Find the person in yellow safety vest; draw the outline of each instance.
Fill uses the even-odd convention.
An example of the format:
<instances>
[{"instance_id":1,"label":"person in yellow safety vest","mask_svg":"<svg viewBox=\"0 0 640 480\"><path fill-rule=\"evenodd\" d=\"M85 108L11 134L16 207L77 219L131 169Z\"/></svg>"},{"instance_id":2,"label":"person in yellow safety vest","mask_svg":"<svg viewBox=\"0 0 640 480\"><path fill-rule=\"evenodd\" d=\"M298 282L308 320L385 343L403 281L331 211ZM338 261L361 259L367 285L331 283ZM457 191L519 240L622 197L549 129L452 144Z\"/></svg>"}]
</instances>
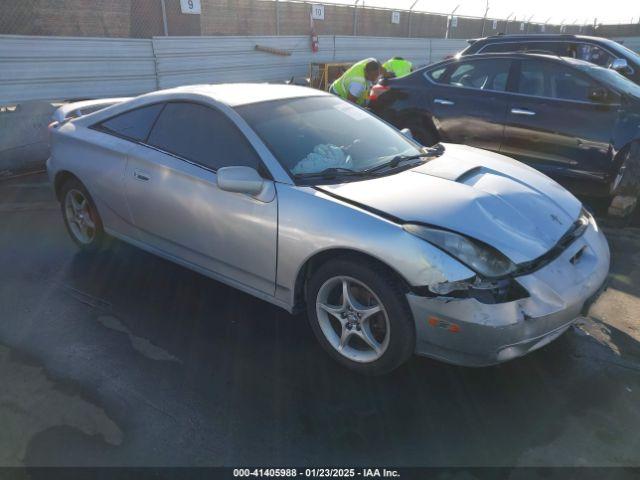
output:
<instances>
[{"instance_id":1,"label":"person in yellow safety vest","mask_svg":"<svg viewBox=\"0 0 640 480\"><path fill-rule=\"evenodd\" d=\"M385 64L384 62L383 67L387 73L393 73L396 79L407 75L411 73L413 69L413 66L411 62L401 57L395 57L389 59Z\"/></svg>"},{"instance_id":2,"label":"person in yellow safety vest","mask_svg":"<svg viewBox=\"0 0 640 480\"><path fill-rule=\"evenodd\" d=\"M332 93L346 100L348 100L361 106L365 106L368 102L370 90L374 82L376 81L383 71L379 62L374 58L368 58L358 62L352 66L340 77L333 82L329 90Z\"/></svg>"}]
</instances>

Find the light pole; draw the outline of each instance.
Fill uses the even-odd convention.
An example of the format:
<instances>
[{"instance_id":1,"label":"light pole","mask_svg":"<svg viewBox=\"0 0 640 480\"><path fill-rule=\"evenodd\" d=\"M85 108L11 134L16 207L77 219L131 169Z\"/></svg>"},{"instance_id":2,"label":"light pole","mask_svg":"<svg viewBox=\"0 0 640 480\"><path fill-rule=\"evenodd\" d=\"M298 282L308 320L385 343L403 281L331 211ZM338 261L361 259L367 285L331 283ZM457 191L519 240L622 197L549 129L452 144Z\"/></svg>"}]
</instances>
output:
<instances>
[{"instance_id":1,"label":"light pole","mask_svg":"<svg viewBox=\"0 0 640 480\"><path fill-rule=\"evenodd\" d=\"M446 32L445 39L449 39L450 35L451 24L453 16L457 10L460 6L459 3L452 11L448 17L447 18L447 28Z\"/></svg>"},{"instance_id":2,"label":"light pole","mask_svg":"<svg viewBox=\"0 0 640 480\"><path fill-rule=\"evenodd\" d=\"M161 5L162 17L163 22L164 36L168 36L168 26L166 10L165 0L160 0Z\"/></svg>"},{"instance_id":3,"label":"light pole","mask_svg":"<svg viewBox=\"0 0 640 480\"><path fill-rule=\"evenodd\" d=\"M509 22L510 18L514 15L514 11L507 16L507 17L505 21L505 28L503 33L506 34L508 33L509 27Z\"/></svg>"},{"instance_id":4,"label":"light pole","mask_svg":"<svg viewBox=\"0 0 640 480\"><path fill-rule=\"evenodd\" d=\"M526 26L526 31L527 35L529 33L530 23L530 22L534 15L531 15L526 21L527 25Z\"/></svg>"},{"instance_id":5,"label":"light pole","mask_svg":"<svg viewBox=\"0 0 640 480\"><path fill-rule=\"evenodd\" d=\"M353 27L353 36L357 36L357 12L358 4L360 0L355 0L354 8Z\"/></svg>"},{"instance_id":6,"label":"light pole","mask_svg":"<svg viewBox=\"0 0 640 480\"><path fill-rule=\"evenodd\" d=\"M485 33L485 26L487 18L487 15L490 7L489 6L489 0L486 1L486 6L483 18L482 29L481 33L481 37L484 37Z\"/></svg>"},{"instance_id":7,"label":"light pole","mask_svg":"<svg viewBox=\"0 0 640 480\"><path fill-rule=\"evenodd\" d=\"M412 31L412 12L419 0L415 0L411 6L409 10L408 19L408 37L411 37Z\"/></svg>"}]
</instances>

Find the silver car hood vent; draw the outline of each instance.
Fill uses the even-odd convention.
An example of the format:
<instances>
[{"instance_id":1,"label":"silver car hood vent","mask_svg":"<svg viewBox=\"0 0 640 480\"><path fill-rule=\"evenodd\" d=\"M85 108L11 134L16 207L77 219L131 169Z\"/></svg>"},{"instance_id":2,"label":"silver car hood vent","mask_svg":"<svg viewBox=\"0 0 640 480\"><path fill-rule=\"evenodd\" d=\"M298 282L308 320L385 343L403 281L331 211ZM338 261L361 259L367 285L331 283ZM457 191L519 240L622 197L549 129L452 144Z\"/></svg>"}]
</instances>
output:
<instances>
[{"instance_id":1,"label":"silver car hood vent","mask_svg":"<svg viewBox=\"0 0 640 480\"><path fill-rule=\"evenodd\" d=\"M446 150L443 155L416 168L393 175L365 180L317 187L321 191L399 223L417 222L449 229L475 238L495 247L516 263L530 262L541 257L554 248L580 215L581 204L576 198L555 182L532 168L503 156L470 147L445 144Z\"/></svg>"}]
</instances>

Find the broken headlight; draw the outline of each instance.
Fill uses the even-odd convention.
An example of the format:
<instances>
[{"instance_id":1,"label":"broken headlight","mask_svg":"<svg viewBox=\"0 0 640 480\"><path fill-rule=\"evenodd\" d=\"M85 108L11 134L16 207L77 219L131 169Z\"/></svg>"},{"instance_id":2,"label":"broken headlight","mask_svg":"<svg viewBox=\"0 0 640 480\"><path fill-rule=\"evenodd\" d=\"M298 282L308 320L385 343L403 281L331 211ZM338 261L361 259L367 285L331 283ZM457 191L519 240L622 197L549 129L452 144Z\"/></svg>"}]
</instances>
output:
<instances>
[{"instance_id":1,"label":"broken headlight","mask_svg":"<svg viewBox=\"0 0 640 480\"><path fill-rule=\"evenodd\" d=\"M404 230L431 243L458 260L472 270L485 278L494 278L506 276L514 272L516 267L506 256L490 246L456 233L431 227L414 224L405 224Z\"/></svg>"}]
</instances>

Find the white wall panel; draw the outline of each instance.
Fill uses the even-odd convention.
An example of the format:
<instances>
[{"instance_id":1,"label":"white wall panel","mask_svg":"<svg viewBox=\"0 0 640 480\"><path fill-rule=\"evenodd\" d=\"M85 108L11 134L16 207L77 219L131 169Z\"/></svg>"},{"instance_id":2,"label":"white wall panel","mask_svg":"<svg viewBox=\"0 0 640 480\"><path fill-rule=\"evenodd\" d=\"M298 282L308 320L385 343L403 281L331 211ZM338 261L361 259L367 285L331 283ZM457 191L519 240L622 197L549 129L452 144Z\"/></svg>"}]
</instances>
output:
<instances>
[{"instance_id":1,"label":"white wall panel","mask_svg":"<svg viewBox=\"0 0 640 480\"><path fill-rule=\"evenodd\" d=\"M74 99L138 94L156 89L155 66L151 40L92 38L15 36L0 35L0 102L7 103L34 100Z\"/></svg>"},{"instance_id":2,"label":"white wall panel","mask_svg":"<svg viewBox=\"0 0 640 480\"><path fill-rule=\"evenodd\" d=\"M466 43L462 40L337 36L320 36L320 50L316 53L311 52L309 36L193 37L156 37L151 40L94 38L16 36L0 34L0 104L15 103L32 100L64 100L134 95L161 88L200 83L249 82L281 82L293 76L300 77L308 75L309 62L353 61L372 56L384 61L395 55L403 56L419 67L462 49ZM284 56L255 50L256 45L287 51L292 55Z\"/></svg>"}]
</instances>

